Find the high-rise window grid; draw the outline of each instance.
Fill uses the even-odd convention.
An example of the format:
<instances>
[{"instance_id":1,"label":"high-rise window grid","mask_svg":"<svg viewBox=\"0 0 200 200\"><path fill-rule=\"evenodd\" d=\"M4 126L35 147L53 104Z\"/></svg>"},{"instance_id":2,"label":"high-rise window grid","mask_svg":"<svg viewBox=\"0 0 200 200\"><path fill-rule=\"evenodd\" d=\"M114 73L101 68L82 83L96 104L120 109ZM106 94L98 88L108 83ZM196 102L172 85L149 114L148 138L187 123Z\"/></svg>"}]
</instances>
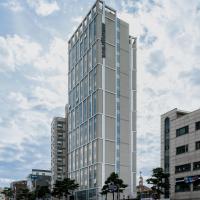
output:
<instances>
[{"instance_id":1,"label":"high-rise window grid","mask_svg":"<svg viewBox=\"0 0 200 200\"><path fill-rule=\"evenodd\" d=\"M68 147L69 157L69 164L71 161L71 165L69 167L70 177L74 179L80 183L80 189L88 188L88 182L87 177L89 172L89 168L92 167L91 175L93 179L92 178L93 185L89 188L96 187L96 149L97 143L95 139L96 137L96 94L96 76L97 54L96 47L97 49L96 30L96 17L94 13L90 17L90 22L85 23L85 28L83 28L83 34L76 41L74 46L70 49L69 58L69 88L69 102L70 106L69 113L69 143ZM92 123L92 128L88 125Z\"/></svg>"}]
</instances>

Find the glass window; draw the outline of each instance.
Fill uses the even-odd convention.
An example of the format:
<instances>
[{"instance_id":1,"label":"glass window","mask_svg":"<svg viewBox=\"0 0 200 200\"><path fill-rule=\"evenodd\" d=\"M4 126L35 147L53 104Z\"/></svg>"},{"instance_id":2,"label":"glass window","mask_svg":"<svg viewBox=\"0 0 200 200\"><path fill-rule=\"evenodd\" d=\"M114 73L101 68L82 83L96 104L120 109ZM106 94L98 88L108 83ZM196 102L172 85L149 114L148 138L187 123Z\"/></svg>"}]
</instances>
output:
<instances>
[{"instance_id":1,"label":"glass window","mask_svg":"<svg viewBox=\"0 0 200 200\"><path fill-rule=\"evenodd\" d=\"M69 113L68 116L68 129L70 133L71 130L71 113Z\"/></svg>"},{"instance_id":2,"label":"glass window","mask_svg":"<svg viewBox=\"0 0 200 200\"><path fill-rule=\"evenodd\" d=\"M80 150L79 154L80 156L80 168L84 167L83 166L83 147L81 147Z\"/></svg>"},{"instance_id":3,"label":"glass window","mask_svg":"<svg viewBox=\"0 0 200 200\"><path fill-rule=\"evenodd\" d=\"M82 101L84 94L84 88L83 81L81 81L80 84L80 98Z\"/></svg>"},{"instance_id":4,"label":"glass window","mask_svg":"<svg viewBox=\"0 0 200 200\"><path fill-rule=\"evenodd\" d=\"M77 106L75 110L75 118L76 120L75 119L76 123L76 128L79 124L79 107Z\"/></svg>"},{"instance_id":5,"label":"glass window","mask_svg":"<svg viewBox=\"0 0 200 200\"><path fill-rule=\"evenodd\" d=\"M93 71L93 89L96 90L97 86L96 82L97 72L96 66Z\"/></svg>"},{"instance_id":6,"label":"glass window","mask_svg":"<svg viewBox=\"0 0 200 200\"><path fill-rule=\"evenodd\" d=\"M92 162L95 163L96 163L96 139L92 144Z\"/></svg>"},{"instance_id":7,"label":"glass window","mask_svg":"<svg viewBox=\"0 0 200 200\"><path fill-rule=\"evenodd\" d=\"M188 134L189 132L189 126L185 126L185 127L180 128L176 130L176 137L181 136L185 134Z\"/></svg>"},{"instance_id":8,"label":"glass window","mask_svg":"<svg viewBox=\"0 0 200 200\"><path fill-rule=\"evenodd\" d=\"M92 97L93 109L92 108L93 112L93 115L96 114L96 93L97 92L93 93Z\"/></svg>"},{"instance_id":9,"label":"glass window","mask_svg":"<svg viewBox=\"0 0 200 200\"><path fill-rule=\"evenodd\" d=\"M83 103L83 121L85 122L87 119L87 103L86 99Z\"/></svg>"},{"instance_id":10,"label":"glass window","mask_svg":"<svg viewBox=\"0 0 200 200\"><path fill-rule=\"evenodd\" d=\"M79 63L79 79L80 81L83 77L83 59L81 59Z\"/></svg>"},{"instance_id":11,"label":"glass window","mask_svg":"<svg viewBox=\"0 0 200 200\"><path fill-rule=\"evenodd\" d=\"M195 123L195 128L196 130L200 130L200 121L199 121Z\"/></svg>"},{"instance_id":12,"label":"glass window","mask_svg":"<svg viewBox=\"0 0 200 200\"><path fill-rule=\"evenodd\" d=\"M94 187L97 187L97 168L95 164L94 167Z\"/></svg>"},{"instance_id":13,"label":"glass window","mask_svg":"<svg viewBox=\"0 0 200 200\"><path fill-rule=\"evenodd\" d=\"M190 163L186 164L177 166L175 166L175 173L180 173L184 172L191 171L191 164Z\"/></svg>"},{"instance_id":14,"label":"glass window","mask_svg":"<svg viewBox=\"0 0 200 200\"><path fill-rule=\"evenodd\" d=\"M87 138L88 134L88 132L87 121L84 125L84 144L88 143L87 142L88 136Z\"/></svg>"},{"instance_id":15,"label":"glass window","mask_svg":"<svg viewBox=\"0 0 200 200\"><path fill-rule=\"evenodd\" d=\"M97 133L96 135L97 129L96 131L97 127L97 117L95 115L94 120L94 130L93 137L96 138L96 137Z\"/></svg>"},{"instance_id":16,"label":"glass window","mask_svg":"<svg viewBox=\"0 0 200 200\"><path fill-rule=\"evenodd\" d=\"M184 146L177 147L176 150L176 155L177 155L188 152L188 145L182 145Z\"/></svg>"},{"instance_id":17,"label":"glass window","mask_svg":"<svg viewBox=\"0 0 200 200\"><path fill-rule=\"evenodd\" d=\"M72 90L71 89L71 73L69 73L68 76L68 91Z\"/></svg>"},{"instance_id":18,"label":"glass window","mask_svg":"<svg viewBox=\"0 0 200 200\"><path fill-rule=\"evenodd\" d=\"M95 43L92 48L92 63L93 67L95 67L97 63L97 58L96 47L96 43Z\"/></svg>"},{"instance_id":19,"label":"glass window","mask_svg":"<svg viewBox=\"0 0 200 200\"><path fill-rule=\"evenodd\" d=\"M89 140L90 142L93 138L93 118L89 120Z\"/></svg>"},{"instance_id":20,"label":"glass window","mask_svg":"<svg viewBox=\"0 0 200 200\"><path fill-rule=\"evenodd\" d=\"M81 38L80 47L80 57L84 56L83 55L83 49L84 51L83 47L84 49L84 44L82 39Z\"/></svg>"},{"instance_id":21,"label":"glass window","mask_svg":"<svg viewBox=\"0 0 200 200\"><path fill-rule=\"evenodd\" d=\"M88 146L88 165L91 165L92 163L92 143L89 143Z\"/></svg>"},{"instance_id":22,"label":"glass window","mask_svg":"<svg viewBox=\"0 0 200 200\"><path fill-rule=\"evenodd\" d=\"M89 119L92 115L92 96L90 96L87 98L88 104L88 117Z\"/></svg>"},{"instance_id":23,"label":"glass window","mask_svg":"<svg viewBox=\"0 0 200 200\"><path fill-rule=\"evenodd\" d=\"M200 141L197 141L195 147L196 145L196 150L199 150L200 148Z\"/></svg>"},{"instance_id":24,"label":"glass window","mask_svg":"<svg viewBox=\"0 0 200 200\"><path fill-rule=\"evenodd\" d=\"M76 104L80 103L79 102L79 83L76 87Z\"/></svg>"},{"instance_id":25,"label":"glass window","mask_svg":"<svg viewBox=\"0 0 200 200\"><path fill-rule=\"evenodd\" d=\"M72 87L72 89L75 85L75 70L73 68L72 73L72 78L71 76L72 85L71 83Z\"/></svg>"},{"instance_id":26,"label":"glass window","mask_svg":"<svg viewBox=\"0 0 200 200\"><path fill-rule=\"evenodd\" d=\"M84 80L84 97L85 99L88 95L88 76L86 76Z\"/></svg>"},{"instance_id":27,"label":"glass window","mask_svg":"<svg viewBox=\"0 0 200 200\"><path fill-rule=\"evenodd\" d=\"M84 142L84 125L81 125L80 130L80 144L81 146Z\"/></svg>"},{"instance_id":28,"label":"glass window","mask_svg":"<svg viewBox=\"0 0 200 200\"><path fill-rule=\"evenodd\" d=\"M80 116L79 121L81 125L82 122L82 103L80 103L79 108L79 112Z\"/></svg>"},{"instance_id":29,"label":"glass window","mask_svg":"<svg viewBox=\"0 0 200 200\"><path fill-rule=\"evenodd\" d=\"M69 162L68 167L69 172L71 172L71 155L70 153L68 158Z\"/></svg>"},{"instance_id":30,"label":"glass window","mask_svg":"<svg viewBox=\"0 0 200 200\"><path fill-rule=\"evenodd\" d=\"M89 169L89 188L93 188L93 175L94 171L93 170L93 166L90 166Z\"/></svg>"},{"instance_id":31,"label":"glass window","mask_svg":"<svg viewBox=\"0 0 200 200\"><path fill-rule=\"evenodd\" d=\"M93 22L94 24L94 41L96 38L96 16Z\"/></svg>"},{"instance_id":32,"label":"glass window","mask_svg":"<svg viewBox=\"0 0 200 200\"><path fill-rule=\"evenodd\" d=\"M75 113L73 109L72 114L72 120L71 118L72 124L72 131L75 127Z\"/></svg>"},{"instance_id":33,"label":"glass window","mask_svg":"<svg viewBox=\"0 0 200 200\"><path fill-rule=\"evenodd\" d=\"M89 25L89 43L91 44L94 40L94 22L92 21Z\"/></svg>"},{"instance_id":34,"label":"glass window","mask_svg":"<svg viewBox=\"0 0 200 200\"><path fill-rule=\"evenodd\" d=\"M84 166L87 166L87 146L85 144L84 149Z\"/></svg>"},{"instance_id":35,"label":"glass window","mask_svg":"<svg viewBox=\"0 0 200 200\"><path fill-rule=\"evenodd\" d=\"M76 146L78 147L80 144L80 132L79 128L77 128L76 133Z\"/></svg>"},{"instance_id":36,"label":"glass window","mask_svg":"<svg viewBox=\"0 0 200 200\"><path fill-rule=\"evenodd\" d=\"M200 168L200 161L196 162L194 162L193 165L193 170L199 170Z\"/></svg>"},{"instance_id":37,"label":"glass window","mask_svg":"<svg viewBox=\"0 0 200 200\"><path fill-rule=\"evenodd\" d=\"M74 105L72 105L74 109L76 101L76 88L74 88L73 91L73 99L72 104Z\"/></svg>"},{"instance_id":38,"label":"glass window","mask_svg":"<svg viewBox=\"0 0 200 200\"><path fill-rule=\"evenodd\" d=\"M88 184L87 179L88 179L87 175L88 173L87 172L87 168L85 168L84 171L84 181L85 179L84 184L84 185L86 189Z\"/></svg>"},{"instance_id":39,"label":"glass window","mask_svg":"<svg viewBox=\"0 0 200 200\"><path fill-rule=\"evenodd\" d=\"M88 47L88 43L87 32L87 28L84 35L84 51L85 53Z\"/></svg>"},{"instance_id":40,"label":"glass window","mask_svg":"<svg viewBox=\"0 0 200 200\"><path fill-rule=\"evenodd\" d=\"M92 49L90 48L88 52L88 70L89 72L92 68Z\"/></svg>"},{"instance_id":41,"label":"glass window","mask_svg":"<svg viewBox=\"0 0 200 200\"><path fill-rule=\"evenodd\" d=\"M89 74L89 93L92 93L93 89L93 69Z\"/></svg>"},{"instance_id":42,"label":"glass window","mask_svg":"<svg viewBox=\"0 0 200 200\"><path fill-rule=\"evenodd\" d=\"M79 68L78 63L75 67L75 84L77 84L79 80Z\"/></svg>"},{"instance_id":43,"label":"glass window","mask_svg":"<svg viewBox=\"0 0 200 200\"><path fill-rule=\"evenodd\" d=\"M83 59L83 75L84 77L87 73L87 55L85 55Z\"/></svg>"},{"instance_id":44,"label":"glass window","mask_svg":"<svg viewBox=\"0 0 200 200\"><path fill-rule=\"evenodd\" d=\"M79 59L80 55L79 56L80 48L79 39L77 42L76 48L77 60Z\"/></svg>"}]
</instances>

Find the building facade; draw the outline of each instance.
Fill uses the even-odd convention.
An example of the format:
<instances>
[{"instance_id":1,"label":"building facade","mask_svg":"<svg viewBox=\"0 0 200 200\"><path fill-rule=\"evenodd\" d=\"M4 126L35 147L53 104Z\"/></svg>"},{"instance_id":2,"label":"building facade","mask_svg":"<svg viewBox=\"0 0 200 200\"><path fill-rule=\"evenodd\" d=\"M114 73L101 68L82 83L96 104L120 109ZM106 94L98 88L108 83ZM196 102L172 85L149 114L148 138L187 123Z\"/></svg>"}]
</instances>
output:
<instances>
[{"instance_id":1,"label":"building facade","mask_svg":"<svg viewBox=\"0 0 200 200\"><path fill-rule=\"evenodd\" d=\"M19 199L19 195L20 195L22 190L25 189L27 189L27 180L21 180L17 181L11 182L10 187L13 193L13 200Z\"/></svg>"},{"instance_id":2,"label":"building facade","mask_svg":"<svg viewBox=\"0 0 200 200\"><path fill-rule=\"evenodd\" d=\"M173 200L195 200L200 199L200 109L192 112L187 112L175 109L166 113L161 116L161 166L164 168L166 172L170 173L170 191L166 191L165 196Z\"/></svg>"},{"instance_id":3,"label":"building facade","mask_svg":"<svg viewBox=\"0 0 200 200\"><path fill-rule=\"evenodd\" d=\"M36 169L32 169L32 173L28 175L27 180L27 186L30 191L33 191L38 187L46 186L50 188L51 184L51 171L49 170Z\"/></svg>"},{"instance_id":4,"label":"building facade","mask_svg":"<svg viewBox=\"0 0 200 200\"><path fill-rule=\"evenodd\" d=\"M53 187L54 183L55 185L56 180L61 180L67 177L67 115L66 113L66 118L60 117L55 117L52 122L51 127L51 169L52 175L51 186Z\"/></svg>"},{"instance_id":5,"label":"building facade","mask_svg":"<svg viewBox=\"0 0 200 200\"><path fill-rule=\"evenodd\" d=\"M99 192L110 173L115 172L128 184L128 188L123 192L127 197L136 196L136 39L129 35L129 25L117 17L117 12L105 4L104 1L98 0L86 16L68 42L68 53L69 57L68 70L68 101L69 105L68 116L68 176L78 182L80 186L79 191L76 192L76 199L86 200L87 199L94 200L101 199Z\"/></svg>"}]
</instances>

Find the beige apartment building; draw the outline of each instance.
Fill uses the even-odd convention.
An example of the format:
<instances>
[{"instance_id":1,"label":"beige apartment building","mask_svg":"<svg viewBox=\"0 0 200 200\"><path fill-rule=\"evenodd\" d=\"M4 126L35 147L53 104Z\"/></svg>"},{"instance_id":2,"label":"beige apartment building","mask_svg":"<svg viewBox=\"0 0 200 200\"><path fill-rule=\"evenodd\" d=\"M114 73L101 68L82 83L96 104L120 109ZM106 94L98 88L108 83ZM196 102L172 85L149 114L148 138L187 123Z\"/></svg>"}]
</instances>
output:
<instances>
[{"instance_id":1,"label":"beige apartment building","mask_svg":"<svg viewBox=\"0 0 200 200\"><path fill-rule=\"evenodd\" d=\"M68 116L68 176L78 182L80 186L79 190L75 194L77 200L97 200L102 198L99 193L105 181L111 172L116 172L124 181L129 187L123 192L126 197L134 197L136 194L136 39L129 35L129 24L118 18L116 10L113 9L106 5L104 1L97 0L76 30L68 42L68 52L69 56L68 71L68 101L69 105Z\"/></svg>"},{"instance_id":2,"label":"beige apartment building","mask_svg":"<svg viewBox=\"0 0 200 200\"><path fill-rule=\"evenodd\" d=\"M166 113L161 116L161 165L165 170L165 171L170 173L170 183L171 187L169 193L167 190L165 196L166 197L170 196L170 199L175 200L200 200L200 109L192 112L186 112L178 109L174 109Z\"/></svg>"},{"instance_id":3,"label":"beige apartment building","mask_svg":"<svg viewBox=\"0 0 200 200\"><path fill-rule=\"evenodd\" d=\"M51 127L51 169L52 175L51 182L51 186L52 188L56 181L57 180L62 180L66 177L67 177L67 134L67 113L65 118L61 117L55 117L52 122Z\"/></svg>"}]
</instances>

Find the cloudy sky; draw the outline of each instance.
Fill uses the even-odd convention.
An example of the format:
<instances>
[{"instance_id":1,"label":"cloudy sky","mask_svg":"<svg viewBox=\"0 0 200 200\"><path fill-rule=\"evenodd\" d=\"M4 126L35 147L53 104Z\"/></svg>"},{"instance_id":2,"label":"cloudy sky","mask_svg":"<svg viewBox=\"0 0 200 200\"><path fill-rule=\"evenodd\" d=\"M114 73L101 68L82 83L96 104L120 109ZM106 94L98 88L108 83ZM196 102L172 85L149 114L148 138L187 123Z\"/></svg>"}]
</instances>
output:
<instances>
[{"instance_id":1,"label":"cloudy sky","mask_svg":"<svg viewBox=\"0 0 200 200\"><path fill-rule=\"evenodd\" d=\"M7 186L11 180L25 179L32 168L50 169L50 124L53 116L64 116L64 107L67 102L67 40L94 2L93 0L0 0L0 139L0 187ZM107 4L118 10L118 15L130 24L131 35L138 37L138 156L138 171L142 171L145 177L149 176L152 168L160 165L160 114L176 107L187 111L198 109L200 104L200 25L200 0L106 0Z\"/></svg>"}]
</instances>

